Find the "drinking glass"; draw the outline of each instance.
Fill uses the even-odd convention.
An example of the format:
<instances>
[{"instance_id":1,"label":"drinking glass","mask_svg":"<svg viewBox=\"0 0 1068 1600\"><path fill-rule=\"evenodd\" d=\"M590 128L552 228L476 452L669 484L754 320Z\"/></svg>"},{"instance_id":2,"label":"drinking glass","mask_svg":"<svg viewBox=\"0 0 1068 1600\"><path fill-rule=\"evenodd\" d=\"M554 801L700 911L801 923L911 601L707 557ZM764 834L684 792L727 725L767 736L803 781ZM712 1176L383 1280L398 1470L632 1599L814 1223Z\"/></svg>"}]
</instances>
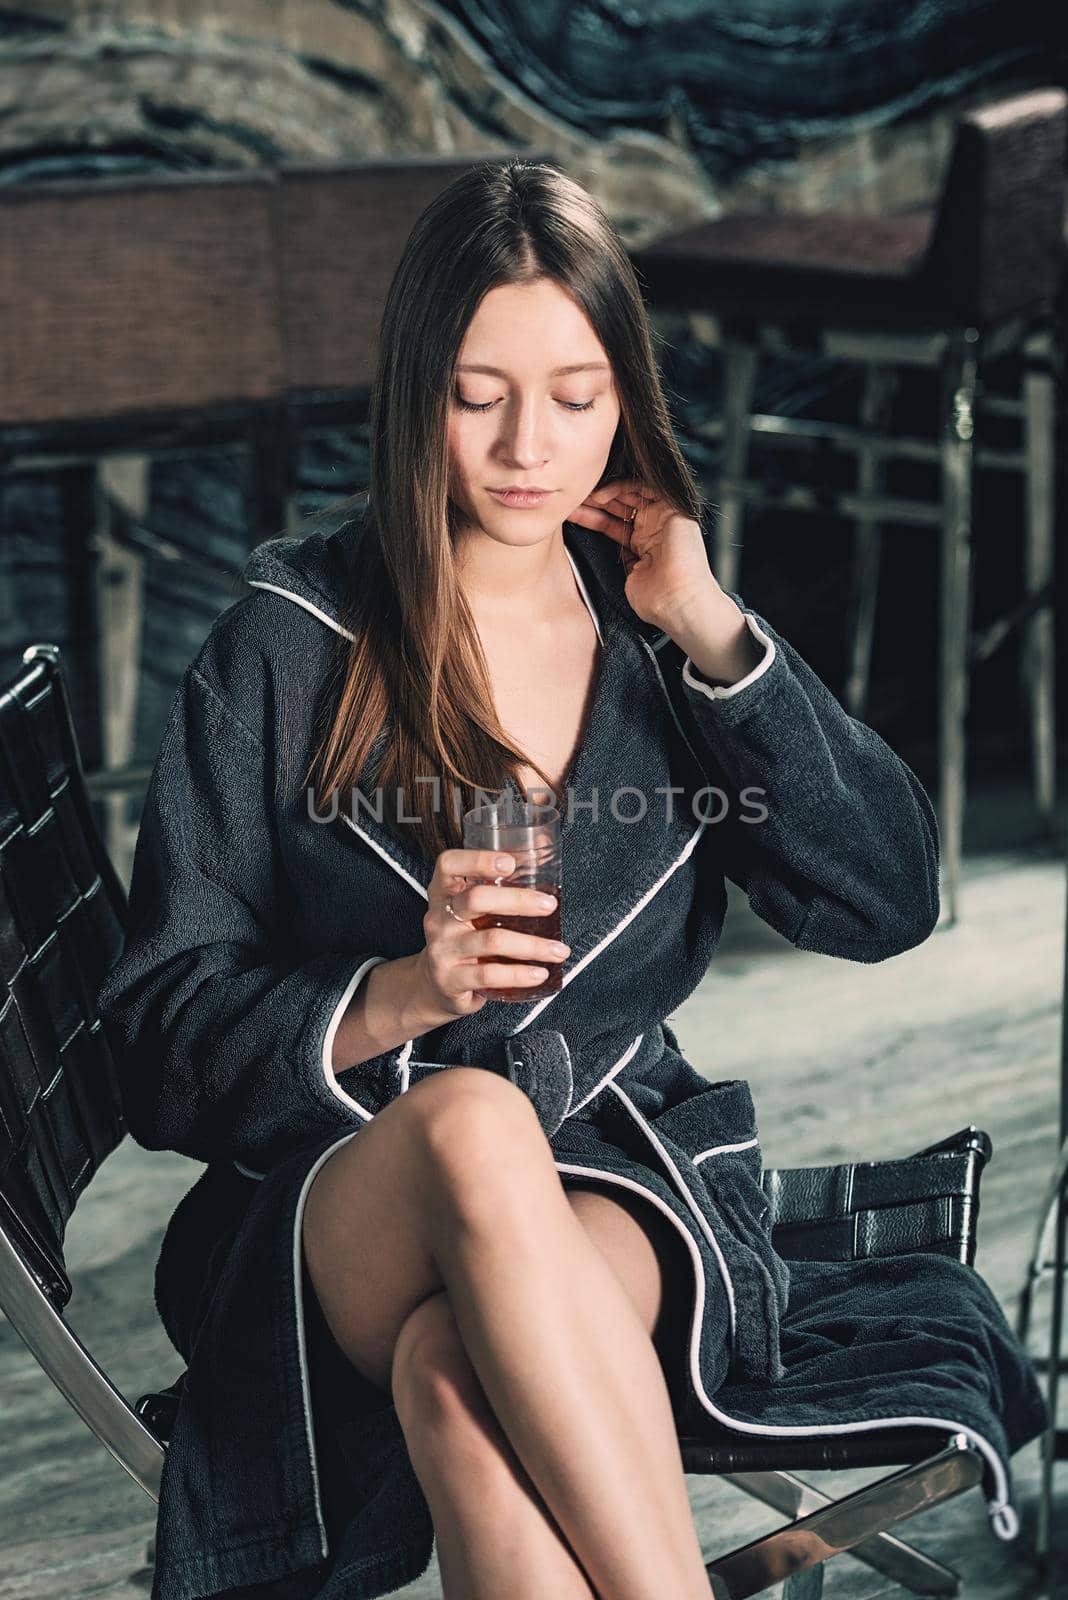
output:
<instances>
[{"instance_id":1,"label":"drinking glass","mask_svg":"<svg viewBox=\"0 0 1068 1600\"><path fill-rule=\"evenodd\" d=\"M551 912L531 915L485 912L470 919L474 928L502 927L562 942L562 860L559 810L554 807L508 796L500 799L480 801L463 819L463 847L510 854L516 863L513 873L490 878L468 877L467 884L490 883L534 889L556 896L557 904ZM561 988L563 963L491 954L487 962L548 966L548 976L541 984L474 991L492 1000L522 1002L557 993Z\"/></svg>"}]
</instances>

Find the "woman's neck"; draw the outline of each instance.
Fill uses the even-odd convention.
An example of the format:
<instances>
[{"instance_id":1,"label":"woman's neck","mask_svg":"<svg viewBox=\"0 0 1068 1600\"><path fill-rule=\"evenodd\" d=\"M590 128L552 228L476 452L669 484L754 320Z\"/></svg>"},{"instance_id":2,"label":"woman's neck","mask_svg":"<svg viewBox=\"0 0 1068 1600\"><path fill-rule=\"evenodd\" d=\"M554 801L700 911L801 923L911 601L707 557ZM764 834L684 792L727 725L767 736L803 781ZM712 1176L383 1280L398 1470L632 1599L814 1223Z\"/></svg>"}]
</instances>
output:
<instances>
[{"instance_id":1,"label":"woman's neck","mask_svg":"<svg viewBox=\"0 0 1068 1600\"><path fill-rule=\"evenodd\" d=\"M457 547L457 568L459 581L472 613L491 622L512 619L527 625L555 616L574 594L574 579L560 525L548 538L526 547L506 546L478 531L460 537Z\"/></svg>"}]
</instances>

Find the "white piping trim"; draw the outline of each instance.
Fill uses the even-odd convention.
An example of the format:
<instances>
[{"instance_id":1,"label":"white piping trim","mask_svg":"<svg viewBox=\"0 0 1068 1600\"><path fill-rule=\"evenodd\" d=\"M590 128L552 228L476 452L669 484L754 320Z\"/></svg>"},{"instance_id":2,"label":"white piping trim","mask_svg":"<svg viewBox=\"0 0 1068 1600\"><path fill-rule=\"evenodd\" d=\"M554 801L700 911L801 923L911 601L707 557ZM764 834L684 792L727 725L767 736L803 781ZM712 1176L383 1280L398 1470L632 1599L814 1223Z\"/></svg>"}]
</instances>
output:
<instances>
[{"instance_id":1,"label":"white piping trim","mask_svg":"<svg viewBox=\"0 0 1068 1600\"><path fill-rule=\"evenodd\" d=\"M584 956L563 977L560 990L541 999L513 1031L512 1036L521 1032L595 959L613 942L688 858L707 824L707 818L697 825L680 854L663 874L641 897L624 917Z\"/></svg>"},{"instance_id":2,"label":"white piping trim","mask_svg":"<svg viewBox=\"0 0 1068 1600\"><path fill-rule=\"evenodd\" d=\"M565 553L571 565L575 579L583 599L592 617L599 640L603 647L604 639L600 621L597 612L592 603L588 592L577 565L565 543Z\"/></svg>"},{"instance_id":3,"label":"white piping trim","mask_svg":"<svg viewBox=\"0 0 1068 1600\"><path fill-rule=\"evenodd\" d=\"M563 977L561 990L569 983L617 937L689 856L707 823L706 819L699 823L679 857L614 928ZM382 846L357 824L351 816L341 813L344 822L424 899L428 900L428 890ZM256 581L249 585L272 591L291 599L350 639L355 636L340 626L324 612L297 594L273 584ZM603 641L601 624L575 560L565 545L565 551L584 601L594 621L598 636ZM701 765L679 722L656 661L645 639L639 639L650 655L662 691L677 726L695 759ZM514 1032L521 1032L557 995L551 994L542 998ZM402 1057L405 1064L411 1045L410 1040ZM669 635L665 634L656 647L668 641ZM407 1086L406 1066L402 1071Z\"/></svg>"},{"instance_id":4,"label":"white piping trim","mask_svg":"<svg viewBox=\"0 0 1068 1600\"><path fill-rule=\"evenodd\" d=\"M633 1057L645 1035L643 1033L638 1035L624 1053L613 1065L605 1076L586 1095L578 1104L570 1108L565 1116L565 1120L576 1114L581 1108L587 1104L620 1073Z\"/></svg>"},{"instance_id":5,"label":"white piping trim","mask_svg":"<svg viewBox=\"0 0 1068 1600\"><path fill-rule=\"evenodd\" d=\"M399 1084L398 1094L408 1091L410 1080L410 1065L409 1060L413 1047L414 1038L409 1039L398 1052L395 1068Z\"/></svg>"},{"instance_id":6,"label":"white piping trim","mask_svg":"<svg viewBox=\"0 0 1068 1600\"><path fill-rule=\"evenodd\" d=\"M669 693L657 660L652 652L655 647L650 646L644 639L638 639L649 655L662 695L679 734L707 782L708 774L704 764L689 738L680 720L671 697Z\"/></svg>"},{"instance_id":7,"label":"white piping trim","mask_svg":"<svg viewBox=\"0 0 1068 1600\"><path fill-rule=\"evenodd\" d=\"M763 659L742 679L729 686L712 686L700 681L694 674L695 670L691 658L687 655L682 668L682 679L692 688L699 691L711 699L727 698L737 694L755 682L772 664L777 653L774 642L757 623L752 613L744 612L743 616L752 636L759 642L767 647Z\"/></svg>"},{"instance_id":8,"label":"white piping trim","mask_svg":"<svg viewBox=\"0 0 1068 1600\"><path fill-rule=\"evenodd\" d=\"M408 1061L415 1039L410 1037L397 1052L397 1070L402 1092L408 1088L408 1080L409 1070ZM337 1094L348 1101L368 1122L372 1122L378 1113L360 1106L341 1090L337 1090ZM258 1173L254 1168L236 1160L232 1163L237 1167L238 1173L243 1173L248 1178L264 1179L267 1173ZM376 955L365 965L372 966L377 962L384 962L386 955ZM352 987L360 980L360 973L364 969L360 967L360 972L353 978Z\"/></svg>"},{"instance_id":9,"label":"white piping trim","mask_svg":"<svg viewBox=\"0 0 1068 1600\"><path fill-rule=\"evenodd\" d=\"M354 633L341 625L319 607L299 594L274 584L258 580L245 580L249 586L276 593L289 599L350 640L355 638Z\"/></svg>"},{"instance_id":10,"label":"white piping trim","mask_svg":"<svg viewBox=\"0 0 1068 1600\"><path fill-rule=\"evenodd\" d=\"M746 1141L730 1144L726 1144L711 1148L696 1155L692 1158L695 1165L708 1157L723 1154L736 1152L751 1148L757 1145L759 1141L758 1136Z\"/></svg>"},{"instance_id":11,"label":"white piping trim","mask_svg":"<svg viewBox=\"0 0 1068 1600\"><path fill-rule=\"evenodd\" d=\"M289 599L350 640L355 638L354 633L340 625L324 611L298 594L277 585L257 580L245 580L253 587L276 593ZM342 813L342 818L368 846L374 850L427 900L427 890L378 843L359 827L351 817Z\"/></svg>"},{"instance_id":12,"label":"white piping trim","mask_svg":"<svg viewBox=\"0 0 1068 1600\"><path fill-rule=\"evenodd\" d=\"M332 1064L332 1050L335 1037L343 1015L356 989L366 974L375 966L387 961L387 957L376 955L364 960L350 979L330 1018L324 1035L321 1056L322 1071L326 1085L330 1092L369 1122L374 1114L345 1092L338 1083Z\"/></svg>"},{"instance_id":13,"label":"white piping trim","mask_svg":"<svg viewBox=\"0 0 1068 1600\"><path fill-rule=\"evenodd\" d=\"M1009 1484L1002 1460L986 1438L968 1425L942 1417L915 1416L878 1418L850 1423L770 1426L735 1419L719 1408L705 1392L701 1376L699 1354L705 1292L703 1261L689 1230L663 1200L633 1180L585 1166L555 1162L559 1170L584 1175L592 1173L609 1181L644 1192L673 1222L686 1242L694 1265L695 1283L694 1313L690 1334L690 1371L694 1389L700 1402L714 1419L739 1432L776 1438L847 1434L886 1427L923 1426L964 1433L989 1463L996 1488L996 1499L986 1501L987 1514L996 1535L1005 1542L1017 1538L1020 1518L1009 1500ZM708 1237L713 1238L710 1227L654 1133L627 1095L615 1084L611 1088L665 1160L680 1185ZM720 1249L714 1244L714 1253L733 1310L733 1287Z\"/></svg>"},{"instance_id":14,"label":"white piping trim","mask_svg":"<svg viewBox=\"0 0 1068 1600\"><path fill-rule=\"evenodd\" d=\"M639 1112L625 1092L616 1084L611 1084L612 1091L622 1102L633 1120L637 1121L649 1141L657 1152L679 1191L696 1218L716 1257L728 1299L732 1345L736 1340L736 1305L733 1283L719 1244L700 1206L685 1182L677 1166L652 1128Z\"/></svg>"},{"instance_id":15,"label":"white piping trim","mask_svg":"<svg viewBox=\"0 0 1068 1600\"><path fill-rule=\"evenodd\" d=\"M330 1551L322 1509L307 1359L304 1320L302 1268L301 1256L303 1215L307 1194L313 1179L325 1161L359 1132L361 1128L357 1128L343 1135L318 1157L306 1175L297 1200L293 1237L293 1277L297 1320L298 1350L306 1433L312 1474L316 1516L320 1532L321 1555L325 1559Z\"/></svg>"},{"instance_id":16,"label":"white piping trim","mask_svg":"<svg viewBox=\"0 0 1068 1600\"><path fill-rule=\"evenodd\" d=\"M386 850L347 815L342 813L342 820L350 826L354 832L416 890L424 899L428 901L428 890L411 874Z\"/></svg>"}]
</instances>

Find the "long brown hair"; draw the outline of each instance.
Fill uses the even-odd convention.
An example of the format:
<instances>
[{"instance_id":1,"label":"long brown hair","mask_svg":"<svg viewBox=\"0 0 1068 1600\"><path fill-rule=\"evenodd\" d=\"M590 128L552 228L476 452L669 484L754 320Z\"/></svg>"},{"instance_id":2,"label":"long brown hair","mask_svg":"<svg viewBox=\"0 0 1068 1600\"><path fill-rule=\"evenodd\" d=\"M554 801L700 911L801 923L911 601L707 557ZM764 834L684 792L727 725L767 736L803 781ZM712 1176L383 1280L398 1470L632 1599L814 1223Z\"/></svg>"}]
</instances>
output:
<instances>
[{"instance_id":1,"label":"long brown hair","mask_svg":"<svg viewBox=\"0 0 1068 1600\"><path fill-rule=\"evenodd\" d=\"M486 660L453 563L459 512L448 496L447 421L456 363L464 334L484 295L497 286L551 279L583 309L611 364L622 414L601 481L635 475L687 516L701 517L701 496L675 438L654 353L652 331L634 267L603 209L583 187L552 164L514 157L477 165L450 184L421 214L407 241L385 300L370 402L370 482L345 623L355 635L339 662L340 694L305 780L314 783L318 808L325 809L335 791L346 808L377 735L389 716L394 728L372 773L376 789L399 799L391 821L410 830L427 858L462 843L461 817L481 789L494 794L527 763L552 787L549 777L514 744L497 719Z\"/></svg>"}]
</instances>

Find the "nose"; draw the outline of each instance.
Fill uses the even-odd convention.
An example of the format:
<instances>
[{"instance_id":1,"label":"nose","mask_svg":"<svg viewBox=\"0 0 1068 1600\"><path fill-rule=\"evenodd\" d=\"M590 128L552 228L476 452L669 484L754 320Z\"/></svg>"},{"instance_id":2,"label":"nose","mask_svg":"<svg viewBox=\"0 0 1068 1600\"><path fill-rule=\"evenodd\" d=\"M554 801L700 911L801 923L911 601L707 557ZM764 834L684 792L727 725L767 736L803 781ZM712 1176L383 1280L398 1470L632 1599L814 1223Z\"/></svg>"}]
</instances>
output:
<instances>
[{"instance_id":1,"label":"nose","mask_svg":"<svg viewBox=\"0 0 1068 1600\"><path fill-rule=\"evenodd\" d=\"M549 425L545 409L535 395L524 400L519 398L499 408L502 419L501 446L508 461L522 470L529 470L546 462L549 458L547 433Z\"/></svg>"}]
</instances>

